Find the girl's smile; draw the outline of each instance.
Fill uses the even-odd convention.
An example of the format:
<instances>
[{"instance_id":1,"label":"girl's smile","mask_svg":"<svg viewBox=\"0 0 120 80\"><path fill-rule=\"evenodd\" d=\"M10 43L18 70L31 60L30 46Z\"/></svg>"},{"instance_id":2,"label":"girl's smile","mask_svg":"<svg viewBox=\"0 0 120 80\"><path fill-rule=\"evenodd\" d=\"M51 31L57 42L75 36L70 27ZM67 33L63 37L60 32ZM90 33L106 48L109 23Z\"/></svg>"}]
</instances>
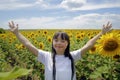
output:
<instances>
[{"instance_id":1,"label":"girl's smile","mask_svg":"<svg viewBox=\"0 0 120 80\"><path fill-rule=\"evenodd\" d=\"M61 55L64 54L65 49L67 48L68 42L66 40L62 39L61 40L61 35L59 35L57 39L53 39L53 46L56 51L56 53Z\"/></svg>"}]
</instances>

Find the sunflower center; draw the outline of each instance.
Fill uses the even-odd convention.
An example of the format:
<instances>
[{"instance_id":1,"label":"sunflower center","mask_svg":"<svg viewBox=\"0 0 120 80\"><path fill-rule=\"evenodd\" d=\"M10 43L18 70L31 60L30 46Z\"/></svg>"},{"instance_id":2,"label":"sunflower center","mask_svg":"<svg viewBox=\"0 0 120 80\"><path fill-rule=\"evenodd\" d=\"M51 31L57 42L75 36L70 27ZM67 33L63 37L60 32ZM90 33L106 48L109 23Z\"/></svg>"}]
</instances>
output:
<instances>
[{"instance_id":1,"label":"sunflower center","mask_svg":"<svg viewBox=\"0 0 120 80\"><path fill-rule=\"evenodd\" d=\"M92 47L91 50L93 53L96 49L96 47Z\"/></svg>"},{"instance_id":2,"label":"sunflower center","mask_svg":"<svg viewBox=\"0 0 120 80\"><path fill-rule=\"evenodd\" d=\"M113 51L118 47L118 43L114 40L109 40L105 42L103 49L107 51Z\"/></svg>"}]
</instances>

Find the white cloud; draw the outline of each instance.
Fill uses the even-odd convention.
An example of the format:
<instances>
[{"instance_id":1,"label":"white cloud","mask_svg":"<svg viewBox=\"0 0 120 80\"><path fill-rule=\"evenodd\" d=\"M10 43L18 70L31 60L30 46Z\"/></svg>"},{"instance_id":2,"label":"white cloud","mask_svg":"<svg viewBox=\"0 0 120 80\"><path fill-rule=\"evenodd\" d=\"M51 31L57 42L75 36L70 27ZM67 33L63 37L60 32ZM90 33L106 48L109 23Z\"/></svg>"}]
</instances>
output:
<instances>
[{"instance_id":1,"label":"white cloud","mask_svg":"<svg viewBox=\"0 0 120 80\"><path fill-rule=\"evenodd\" d=\"M55 20L54 18L50 17L44 17L36 18L38 17L34 17L27 19L23 18L19 19L14 19L12 20L16 22L14 23L19 23L20 27L19 28L23 29L27 28L25 29L31 28L32 29L37 28L41 29L42 28L46 25L48 24L46 23L49 23ZM10 21L10 20L9 19L9 21Z\"/></svg>"},{"instance_id":2,"label":"white cloud","mask_svg":"<svg viewBox=\"0 0 120 80\"><path fill-rule=\"evenodd\" d=\"M3 0L1 1L0 2L0 10L11 10L24 8L35 7L36 6L43 7L47 7L47 4L42 0L38 0L35 2L29 2L29 3L24 1L18 0Z\"/></svg>"},{"instance_id":3,"label":"white cloud","mask_svg":"<svg viewBox=\"0 0 120 80\"><path fill-rule=\"evenodd\" d=\"M86 0L63 0L61 3L61 5L62 7L67 9L76 8L82 7L86 2Z\"/></svg>"},{"instance_id":4,"label":"white cloud","mask_svg":"<svg viewBox=\"0 0 120 80\"><path fill-rule=\"evenodd\" d=\"M1 0L0 3L0 10L5 10L18 9L31 8L29 7L34 8L39 7L41 9L50 9L65 8L65 9L70 11L79 10L91 10L95 9L108 8L116 7L120 7L120 0L105 0L104 2L104 0L99 3L95 1L97 0L92 0L89 2L86 0L63 0L61 3L57 4L50 4L49 1L42 0L38 0L34 1L30 0L31 2L28 3L28 2L21 0Z\"/></svg>"},{"instance_id":5,"label":"white cloud","mask_svg":"<svg viewBox=\"0 0 120 80\"><path fill-rule=\"evenodd\" d=\"M77 10L91 10L96 9L107 8L120 7L120 1L119 0L113 1L115 0L107 1L103 1L100 3L97 2L93 0L94 1L88 2L86 1L88 0L63 0L60 5L61 7L66 9L70 11ZM113 5L113 3L114 3L114 4Z\"/></svg>"},{"instance_id":6,"label":"white cloud","mask_svg":"<svg viewBox=\"0 0 120 80\"><path fill-rule=\"evenodd\" d=\"M50 4L50 3L44 0L35 0L37 1L28 0L28 2L25 0L1 0L0 3L0 10L15 10L27 8L32 8L45 9L55 9L60 8L59 5ZM30 2L29 3L29 1L30 1Z\"/></svg>"},{"instance_id":7,"label":"white cloud","mask_svg":"<svg viewBox=\"0 0 120 80\"><path fill-rule=\"evenodd\" d=\"M42 7L47 8L48 7L48 3L47 3L43 0L37 0L35 3L35 5L38 5Z\"/></svg>"},{"instance_id":8,"label":"white cloud","mask_svg":"<svg viewBox=\"0 0 120 80\"><path fill-rule=\"evenodd\" d=\"M74 17L70 19L69 17L69 19L63 18L62 20L58 19L61 17L42 17L38 18L40 17L37 18L35 17L27 19L21 18L23 19L13 19L13 21L16 21L14 22L19 23L20 29L101 29L101 26L109 21L112 22L113 26L113 28L115 28L119 29L120 17L120 15L114 14L105 13L107 14L102 14L92 13L94 14L89 14L81 15Z\"/></svg>"},{"instance_id":9,"label":"white cloud","mask_svg":"<svg viewBox=\"0 0 120 80\"><path fill-rule=\"evenodd\" d=\"M72 28L85 29L100 29L102 25L107 23L109 21L112 23L114 28L119 28L119 26L118 26L120 22L120 15L112 14L100 14L94 13L92 14L87 14L74 17L72 20L68 20L64 22L67 26L68 23L68 26L72 26Z\"/></svg>"},{"instance_id":10,"label":"white cloud","mask_svg":"<svg viewBox=\"0 0 120 80\"><path fill-rule=\"evenodd\" d=\"M22 3L17 0L1 0L0 3L0 10L5 10L14 9L26 7L31 6L31 4L28 4Z\"/></svg>"},{"instance_id":11,"label":"white cloud","mask_svg":"<svg viewBox=\"0 0 120 80\"><path fill-rule=\"evenodd\" d=\"M72 10L92 10L105 8L111 8L120 7L120 4L116 3L116 4L111 3L109 4L89 4L82 6L84 7L75 8L69 9Z\"/></svg>"}]
</instances>

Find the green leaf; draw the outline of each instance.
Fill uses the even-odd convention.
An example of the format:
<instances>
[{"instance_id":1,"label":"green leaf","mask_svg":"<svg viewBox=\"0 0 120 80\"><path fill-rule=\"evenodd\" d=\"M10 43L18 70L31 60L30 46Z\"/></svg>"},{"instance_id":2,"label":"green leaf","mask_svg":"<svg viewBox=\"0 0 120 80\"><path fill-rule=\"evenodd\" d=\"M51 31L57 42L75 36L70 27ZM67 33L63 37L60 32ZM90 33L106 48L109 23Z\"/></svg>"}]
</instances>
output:
<instances>
[{"instance_id":1,"label":"green leaf","mask_svg":"<svg viewBox=\"0 0 120 80\"><path fill-rule=\"evenodd\" d=\"M97 72L95 72L89 76L91 77L89 78L95 79L99 77L101 77L101 73Z\"/></svg>"},{"instance_id":2,"label":"green leaf","mask_svg":"<svg viewBox=\"0 0 120 80\"><path fill-rule=\"evenodd\" d=\"M107 65L103 65L105 66L102 66L98 68L97 67L97 72L102 73L109 73L109 67Z\"/></svg>"},{"instance_id":3,"label":"green leaf","mask_svg":"<svg viewBox=\"0 0 120 80\"><path fill-rule=\"evenodd\" d=\"M17 67L15 67L9 72L0 72L0 80L11 80L21 76L26 75L33 70L30 69L30 70Z\"/></svg>"},{"instance_id":4,"label":"green leaf","mask_svg":"<svg viewBox=\"0 0 120 80\"><path fill-rule=\"evenodd\" d=\"M93 72L90 76L90 78L97 79L95 78L101 77L102 73L109 73L109 67L107 65L103 65L105 66L102 66L96 69L97 70Z\"/></svg>"}]
</instances>

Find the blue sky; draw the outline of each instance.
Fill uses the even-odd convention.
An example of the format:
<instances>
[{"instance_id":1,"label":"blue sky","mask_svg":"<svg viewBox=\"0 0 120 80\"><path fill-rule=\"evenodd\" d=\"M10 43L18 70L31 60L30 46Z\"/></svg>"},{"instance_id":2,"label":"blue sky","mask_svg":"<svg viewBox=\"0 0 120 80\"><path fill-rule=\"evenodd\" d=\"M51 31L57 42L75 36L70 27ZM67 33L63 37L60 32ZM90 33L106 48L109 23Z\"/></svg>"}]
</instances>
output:
<instances>
[{"instance_id":1,"label":"blue sky","mask_svg":"<svg viewBox=\"0 0 120 80\"><path fill-rule=\"evenodd\" d=\"M120 0L0 0L0 28L9 29L8 24L9 21L14 21L14 22L19 24L19 29L101 29L102 25L107 23L109 20L112 24L114 29L120 29Z\"/></svg>"}]
</instances>

